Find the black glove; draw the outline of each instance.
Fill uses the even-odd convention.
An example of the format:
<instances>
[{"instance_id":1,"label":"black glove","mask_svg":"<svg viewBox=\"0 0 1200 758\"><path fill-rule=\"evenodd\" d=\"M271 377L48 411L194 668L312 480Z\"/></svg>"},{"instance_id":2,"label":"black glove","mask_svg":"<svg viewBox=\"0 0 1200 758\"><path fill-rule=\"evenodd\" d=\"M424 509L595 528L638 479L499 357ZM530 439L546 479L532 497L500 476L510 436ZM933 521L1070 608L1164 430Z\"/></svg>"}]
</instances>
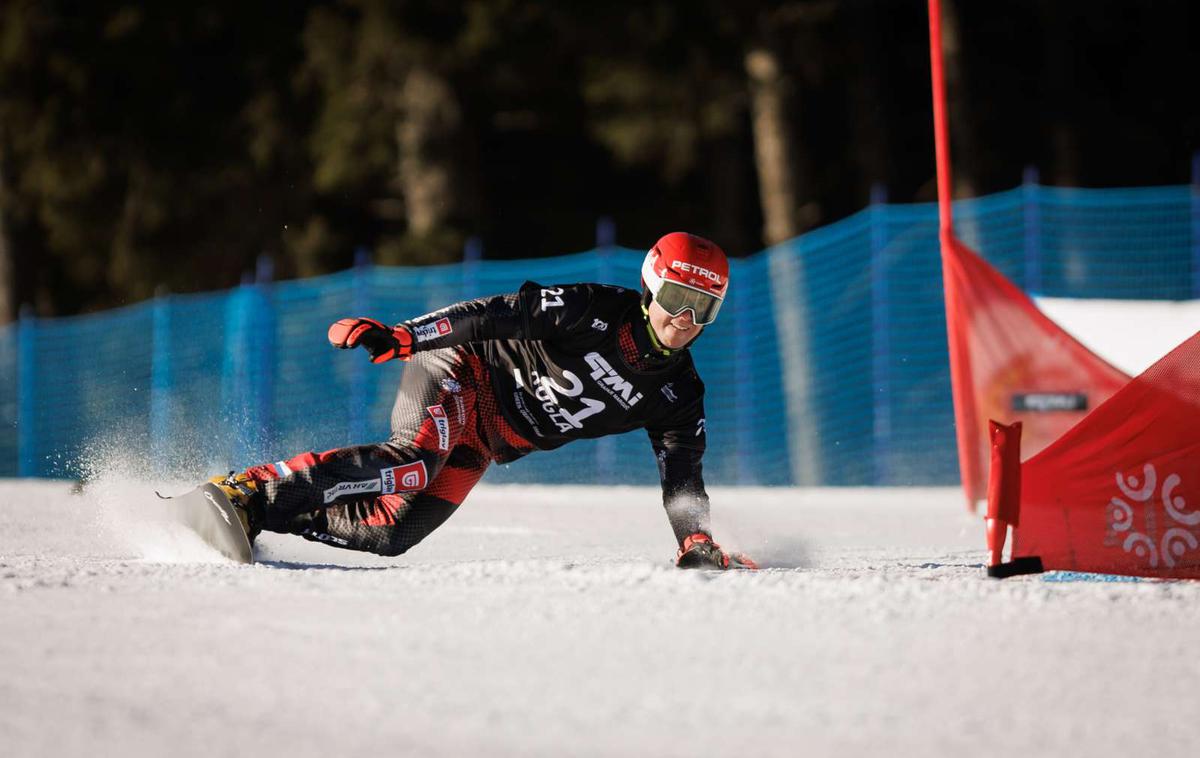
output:
<instances>
[{"instance_id":1,"label":"black glove","mask_svg":"<svg viewBox=\"0 0 1200 758\"><path fill-rule=\"evenodd\" d=\"M744 553L727 553L705 533L699 532L686 537L676 557L676 565L681 568L712 569L736 569L757 570L760 566Z\"/></svg>"},{"instance_id":2,"label":"black glove","mask_svg":"<svg viewBox=\"0 0 1200 758\"><path fill-rule=\"evenodd\" d=\"M372 363L380 363L394 359L407 360L412 354L413 337L408 329L402 326L389 327L374 319L360 317L342 319L329 326L328 339L333 346L342 349L348 349L362 346L369 354Z\"/></svg>"}]
</instances>

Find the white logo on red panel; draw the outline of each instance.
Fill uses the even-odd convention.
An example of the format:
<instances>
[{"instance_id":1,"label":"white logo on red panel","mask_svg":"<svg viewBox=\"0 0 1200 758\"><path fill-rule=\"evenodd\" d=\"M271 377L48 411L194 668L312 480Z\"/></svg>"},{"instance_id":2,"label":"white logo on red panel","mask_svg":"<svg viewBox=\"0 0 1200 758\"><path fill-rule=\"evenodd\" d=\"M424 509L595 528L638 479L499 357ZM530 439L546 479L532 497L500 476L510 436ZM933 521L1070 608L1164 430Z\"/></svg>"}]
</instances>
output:
<instances>
[{"instance_id":1,"label":"white logo on red panel","mask_svg":"<svg viewBox=\"0 0 1200 758\"><path fill-rule=\"evenodd\" d=\"M382 470L382 494L388 494L421 490L425 488L427 483L427 472L423 461L418 461Z\"/></svg>"},{"instance_id":2,"label":"white logo on red panel","mask_svg":"<svg viewBox=\"0 0 1200 758\"><path fill-rule=\"evenodd\" d=\"M450 449L450 435L449 420L447 415L443 406L441 404L427 407L427 410L434 422L438 436L438 449L442 451L446 451Z\"/></svg>"},{"instance_id":3,"label":"white logo on red panel","mask_svg":"<svg viewBox=\"0 0 1200 758\"><path fill-rule=\"evenodd\" d=\"M1126 533L1123 540L1118 537L1116 541L1121 543L1124 551L1146 560L1150 568L1158 568L1160 561L1168 568L1174 567L1187 551L1200 548L1200 540L1193 532L1200 523L1200 510L1188 510L1186 500L1175 492L1183 482L1179 474L1171 473L1163 480L1160 492L1158 486L1158 472L1153 464L1144 464L1141 478L1132 475L1127 477L1121 472L1115 473L1116 483L1123 497L1112 497L1107 508L1108 527L1115 537L1119 533ZM1159 543L1149 535L1134 530L1134 507L1131 503L1144 503L1145 519L1148 524L1154 524L1157 519L1153 501L1155 494L1159 494L1162 508L1170 519Z\"/></svg>"}]
</instances>

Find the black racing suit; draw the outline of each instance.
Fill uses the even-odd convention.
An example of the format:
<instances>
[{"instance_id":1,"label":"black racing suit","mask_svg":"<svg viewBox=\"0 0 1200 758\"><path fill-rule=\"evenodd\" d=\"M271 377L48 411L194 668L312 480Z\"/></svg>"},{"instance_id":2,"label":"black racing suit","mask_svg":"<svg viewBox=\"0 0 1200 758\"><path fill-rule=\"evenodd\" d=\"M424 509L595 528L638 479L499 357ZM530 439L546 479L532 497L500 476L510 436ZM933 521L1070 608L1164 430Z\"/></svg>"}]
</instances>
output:
<instances>
[{"instance_id":1,"label":"black racing suit","mask_svg":"<svg viewBox=\"0 0 1200 758\"><path fill-rule=\"evenodd\" d=\"M247 472L260 483L263 500L258 526L347 548L397 556L416 544L454 512L492 460L510 462L536 449L550 450L572 441L646 428L657 459L667 514L678 542L697 532L709 533L708 506L700 464L705 447L704 388L687 349L664 352L653 343L638 292L606 285L581 284L546 287L527 281L517 293L469 300L402 323L413 333L414 355L406 366L392 414L392 434L386 442L299 455L287 461L253 467Z\"/></svg>"}]
</instances>

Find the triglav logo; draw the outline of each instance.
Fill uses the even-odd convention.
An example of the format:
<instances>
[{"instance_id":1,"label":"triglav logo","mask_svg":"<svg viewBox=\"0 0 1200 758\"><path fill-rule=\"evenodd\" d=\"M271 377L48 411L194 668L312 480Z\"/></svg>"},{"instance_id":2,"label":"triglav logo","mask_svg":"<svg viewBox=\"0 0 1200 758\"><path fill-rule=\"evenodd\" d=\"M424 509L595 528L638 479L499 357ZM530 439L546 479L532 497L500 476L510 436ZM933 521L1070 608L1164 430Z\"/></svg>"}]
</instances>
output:
<instances>
[{"instance_id":1,"label":"triglav logo","mask_svg":"<svg viewBox=\"0 0 1200 758\"><path fill-rule=\"evenodd\" d=\"M427 411L433 420L438 438L438 449L442 451L446 451L450 449L450 435L449 420L443 406L441 404L427 407Z\"/></svg>"},{"instance_id":2,"label":"triglav logo","mask_svg":"<svg viewBox=\"0 0 1200 758\"><path fill-rule=\"evenodd\" d=\"M1107 520L1111 535L1115 536L1124 550L1146 560L1150 568L1157 568L1160 563L1170 569L1187 551L1200 548L1200 541L1188 527L1200 526L1200 510L1185 512L1187 504L1183 497L1174 493L1183 481L1179 475L1172 473L1165 478L1160 489L1158 485L1158 475L1154 465L1145 463L1142 477L1125 476L1118 471L1115 476L1117 486L1122 496L1113 496L1107 507ZM1153 501L1156 493L1165 513L1170 519L1165 530L1157 541L1149 535L1159 532L1157 513ZM1134 530L1134 511L1132 503L1145 503L1145 533Z\"/></svg>"},{"instance_id":3,"label":"triglav logo","mask_svg":"<svg viewBox=\"0 0 1200 758\"><path fill-rule=\"evenodd\" d=\"M382 493L387 494L420 490L425 488L427 481L427 472L423 461L418 461L382 470Z\"/></svg>"},{"instance_id":4,"label":"triglav logo","mask_svg":"<svg viewBox=\"0 0 1200 758\"><path fill-rule=\"evenodd\" d=\"M426 342L452 333L453 329L452 324L448 318L443 317L432 323L415 326L412 330L416 338L417 342Z\"/></svg>"}]
</instances>

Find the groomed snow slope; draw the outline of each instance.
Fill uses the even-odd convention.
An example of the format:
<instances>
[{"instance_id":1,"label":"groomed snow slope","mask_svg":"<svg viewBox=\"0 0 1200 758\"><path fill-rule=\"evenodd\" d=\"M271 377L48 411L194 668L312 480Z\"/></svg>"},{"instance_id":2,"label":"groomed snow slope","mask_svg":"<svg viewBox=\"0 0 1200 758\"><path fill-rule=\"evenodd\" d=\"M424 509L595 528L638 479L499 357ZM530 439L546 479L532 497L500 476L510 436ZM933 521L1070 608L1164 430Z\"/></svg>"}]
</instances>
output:
<instances>
[{"instance_id":1,"label":"groomed snow slope","mask_svg":"<svg viewBox=\"0 0 1200 758\"><path fill-rule=\"evenodd\" d=\"M1043 576L996 581L983 578L983 527L965 513L957 490L713 490L717 538L759 557L770 567L760 572L704 573L672 569L673 542L654 489L481 487L446 525L405 557L384 560L276 535L264 535L256 566L231 565L153 518L152 481L74 495L64 482L0 482L0 736L4 756L729 756L1062 756L1192 755L1200 738L1195 716L1200 583L1047 581Z\"/></svg>"}]
</instances>

